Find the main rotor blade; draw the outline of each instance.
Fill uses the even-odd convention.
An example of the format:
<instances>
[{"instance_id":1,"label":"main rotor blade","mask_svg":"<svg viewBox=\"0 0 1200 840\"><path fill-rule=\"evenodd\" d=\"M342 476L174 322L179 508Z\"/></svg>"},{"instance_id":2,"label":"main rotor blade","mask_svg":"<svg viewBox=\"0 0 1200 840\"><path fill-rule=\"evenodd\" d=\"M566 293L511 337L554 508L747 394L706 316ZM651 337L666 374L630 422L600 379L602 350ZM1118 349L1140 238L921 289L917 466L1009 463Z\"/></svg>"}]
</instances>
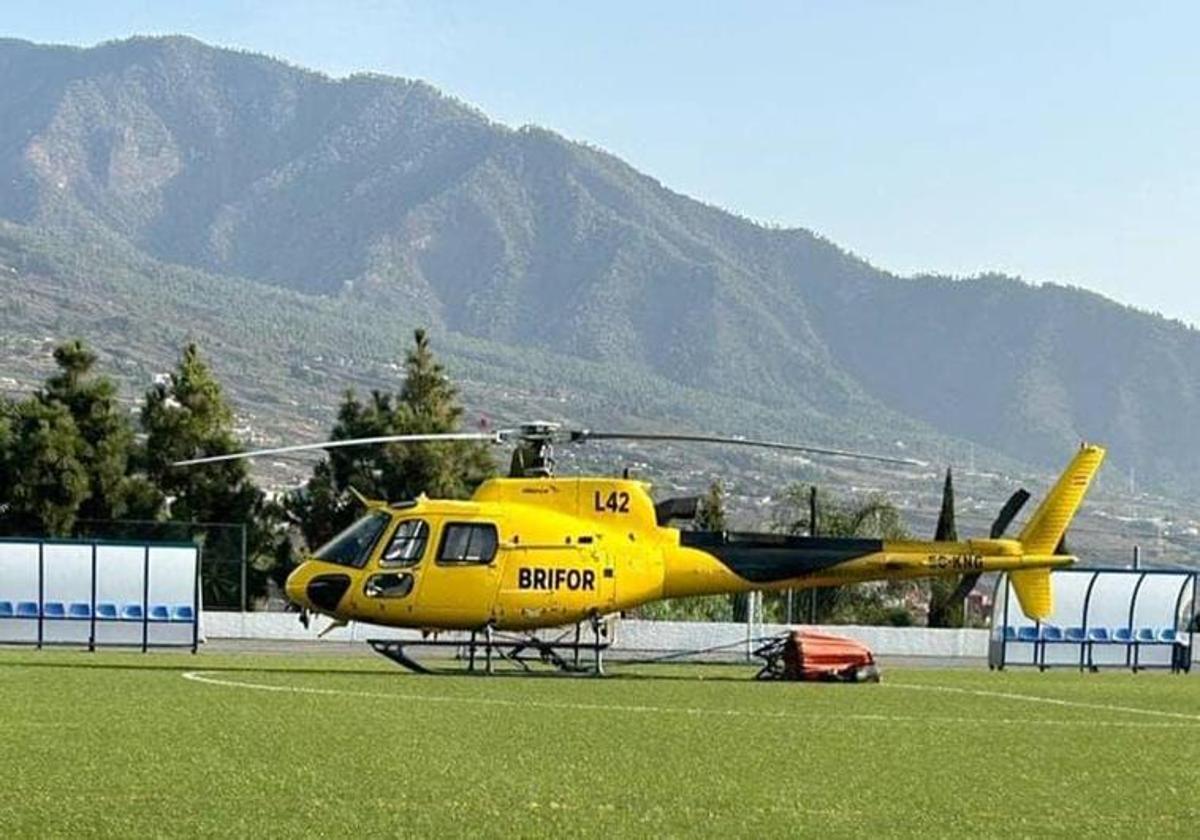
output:
<instances>
[{"instance_id":1,"label":"main rotor blade","mask_svg":"<svg viewBox=\"0 0 1200 840\"><path fill-rule=\"evenodd\" d=\"M449 441L480 441L500 444L503 440L502 431L493 433L442 433L397 435L338 440L316 443L248 451L191 459L175 462L172 466L179 467L308 451L393 443L411 443Z\"/></svg>"},{"instance_id":2,"label":"main rotor blade","mask_svg":"<svg viewBox=\"0 0 1200 840\"><path fill-rule=\"evenodd\" d=\"M844 450L780 442L731 437L688 434L654 433L600 432L588 430L576 430L570 432L570 442L578 442L590 440L619 440L709 443L746 446L785 451L789 451L902 465L924 467L926 463L918 460L885 456Z\"/></svg>"}]
</instances>

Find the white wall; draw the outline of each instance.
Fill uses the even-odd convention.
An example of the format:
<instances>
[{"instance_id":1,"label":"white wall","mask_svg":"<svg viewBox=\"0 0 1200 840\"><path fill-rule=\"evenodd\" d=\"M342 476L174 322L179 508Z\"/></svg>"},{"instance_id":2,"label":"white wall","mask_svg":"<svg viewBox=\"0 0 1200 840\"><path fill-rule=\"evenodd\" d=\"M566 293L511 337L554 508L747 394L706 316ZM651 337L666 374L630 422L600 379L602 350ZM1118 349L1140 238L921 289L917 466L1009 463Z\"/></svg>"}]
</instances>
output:
<instances>
[{"instance_id":1,"label":"white wall","mask_svg":"<svg viewBox=\"0 0 1200 840\"><path fill-rule=\"evenodd\" d=\"M844 626L815 627L814 629L845 636L864 643L877 655L890 656L954 657L986 658L988 634L986 630ZM731 653L743 652L748 633L745 624L727 623L674 622L623 620L618 623L613 651L667 653L675 651L692 651L727 645ZM244 613L204 611L202 628L207 639L315 640L319 632L329 625L329 618L315 618L309 628L304 630L295 613ZM420 638L420 632L353 623L328 633L323 640L343 642L359 641L371 638ZM775 635L788 629L782 625L766 625L755 629L754 636ZM445 633L440 638L458 638L466 635Z\"/></svg>"}]
</instances>

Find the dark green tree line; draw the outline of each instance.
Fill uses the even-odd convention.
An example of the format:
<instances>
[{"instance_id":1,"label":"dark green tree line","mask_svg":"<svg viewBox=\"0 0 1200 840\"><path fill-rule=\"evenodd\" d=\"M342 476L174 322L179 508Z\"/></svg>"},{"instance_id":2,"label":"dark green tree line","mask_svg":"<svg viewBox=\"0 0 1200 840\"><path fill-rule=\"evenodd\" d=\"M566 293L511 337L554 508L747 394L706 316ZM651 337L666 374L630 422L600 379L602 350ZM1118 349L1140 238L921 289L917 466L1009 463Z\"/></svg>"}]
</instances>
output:
<instances>
[{"instance_id":1,"label":"dark green tree line","mask_svg":"<svg viewBox=\"0 0 1200 840\"><path fill-rule=\"evenodd\" d=\"M316 467L305 487L274 505L252 479L247 461L231 461L180 468L172 466L177 461L238 451L246 447L234 432L234 414L216 377L194 344L186 346L175 369L145 393L137 415L141 436L111 379L96 373L96 355L78 340L55 349L56 371L35 394L19 402L0 398L0 533L30 536L69 536L75 533L153 539L192 539L202 544L206 604L237 606L243 556L248 557L248 591L252 597L263 593L272 574L281 582L291 564L288 519L308 545L320 544L358 514L348 488L383 499L413 498L422 493L451 498L465 497L495 469L486 445L461 442L332 450ZM397 394L374 391L365 402L349 392L339 410L332 438L458 431L464 415L455 388L433 355L426 332L417 331L405 358L404 379Z\"/></svg>"},{"instance_id":2,"label":"dark green tree line","mask_svg":"<svg viewBox=\"0 0 1200 840\"><path fill-rule=\"evenodd\" d=\"M6 477L0 526L10 533L53 536L68 536L80 521L156 516L162 500L145 476L133 470L139 456L133 426L118 400L114 382L93 372L97 357L78 340L60 345L53 354L58 369L34 395L20 402L0 404L0 461Z\"/></svg>"}]
</instances>

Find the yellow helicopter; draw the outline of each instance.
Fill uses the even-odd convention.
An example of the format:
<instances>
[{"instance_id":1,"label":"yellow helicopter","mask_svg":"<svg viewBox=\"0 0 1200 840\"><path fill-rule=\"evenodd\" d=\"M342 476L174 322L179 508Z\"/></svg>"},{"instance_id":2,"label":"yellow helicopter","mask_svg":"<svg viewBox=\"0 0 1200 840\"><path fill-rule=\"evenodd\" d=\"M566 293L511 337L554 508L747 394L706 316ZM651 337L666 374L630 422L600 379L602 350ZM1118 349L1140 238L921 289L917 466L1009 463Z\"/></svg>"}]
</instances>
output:
<instances>
[{"instance_id":1,"label":"yellow helicopter","mask_svg":"<svg viewBox=\"0 0 1200 840\"><path fill-rule=\"evenodd\" d=\"M963 575L972 580L985 572L1009 572L1022 609L1030 618L1041 619L1052 613L1051 569L1072 565L1077 558L1061 552L1064 535L1104 457L1103 447L1084 444L1016 539L1002 536L1029 494L1019 490L1001 512L988 538L957 541L886 541L862 538L828 538L759 533L681 530L670 523L696 516L696 498L653 501L646 482L627 478L555 476L553 446L597 440L670 441L743 446L919 466L918 461L780 442L687 434L651 434L563 429L554 423L534 423L496 432L404 435L323 442L180 461L178 466L351 446L473 440L516 445L510 477L487 480L468 501L421 498L397 503L364 499L366 514L296 567L286 581L287 597L304 611L331 616L338 625L351 621L428 631L468 631L471 669L480 633L489 672L493 650L505 656L532 649L544 660L568 668L561 655L591 651L595 670L601 670L606 617L657 600L689 596L833 586L863 581ZM420 641L370 641L375 650L414 670L425 670L404 651L413 645L460 646L464 643L433 638ZM497 638L497 631L528 631L575 626L575 640L548 642L533 636ZM589 621L595 640L581 643L579 627Z\"/></svg>"}]
</instances>

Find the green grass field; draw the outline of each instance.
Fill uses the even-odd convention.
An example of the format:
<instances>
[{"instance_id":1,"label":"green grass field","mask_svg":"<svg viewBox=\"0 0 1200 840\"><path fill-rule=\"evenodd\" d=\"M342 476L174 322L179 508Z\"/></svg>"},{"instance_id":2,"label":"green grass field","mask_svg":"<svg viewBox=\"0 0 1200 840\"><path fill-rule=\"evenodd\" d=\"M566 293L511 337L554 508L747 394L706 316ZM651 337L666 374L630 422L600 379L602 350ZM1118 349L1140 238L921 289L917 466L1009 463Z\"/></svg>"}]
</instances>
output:
<instances>
[{"instance_id":1,"label":"green grass field","mask_svg":"<svg viewBox=\"0 0 1200 840\"><path fill-rule=\"evenodd\" d=\"M6 838L61 835L490 836L797 836L1195 836L1200 815L1200 681L1160 674L888 669L880 686L752 683L750 668L727 666L616 666L610 678L413 676L372 658L217 654L98 654L1 650L0 655L0 826Z\"/></svg>"}]
</instances>

